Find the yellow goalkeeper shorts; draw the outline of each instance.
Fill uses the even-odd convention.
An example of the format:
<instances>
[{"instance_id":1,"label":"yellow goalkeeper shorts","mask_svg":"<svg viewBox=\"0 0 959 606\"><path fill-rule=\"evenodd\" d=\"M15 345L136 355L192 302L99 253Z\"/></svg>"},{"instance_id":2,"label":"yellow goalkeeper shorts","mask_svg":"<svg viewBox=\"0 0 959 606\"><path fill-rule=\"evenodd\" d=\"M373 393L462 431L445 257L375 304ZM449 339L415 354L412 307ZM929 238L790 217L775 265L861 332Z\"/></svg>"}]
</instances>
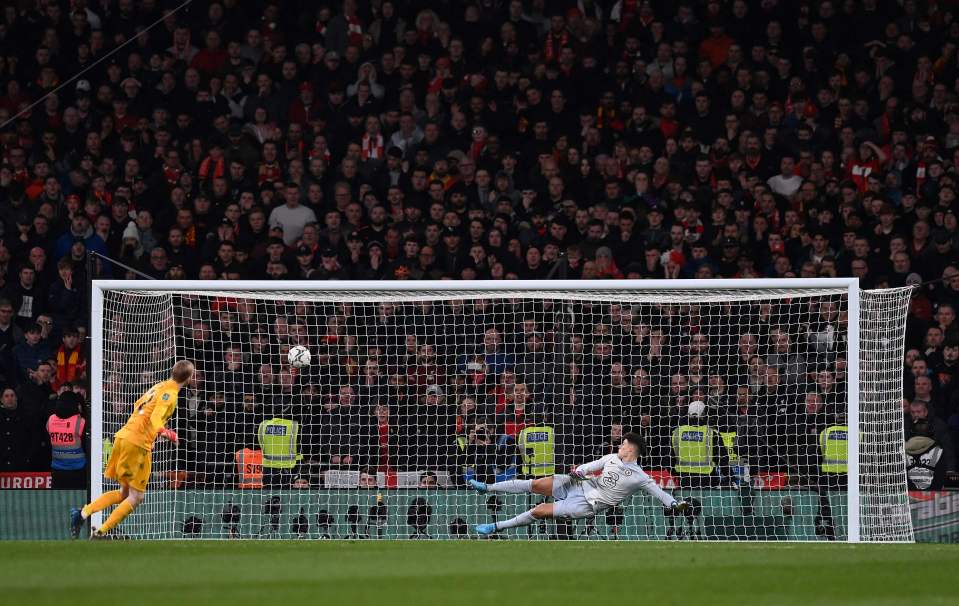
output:
<instances>
[{"instance_id":1,"label":"yellow goalkeeper shorts","mask_svg":"<svg viewBox=\"0 0 959 606\"><path fill-rule=\"evenodd\" d=\"M123 485L127 485L142 492L146 490L151 470L151 451L130 444L121 438L116 438L104 475L108 478L112 479Z\"/></svg>"}]
</instances>

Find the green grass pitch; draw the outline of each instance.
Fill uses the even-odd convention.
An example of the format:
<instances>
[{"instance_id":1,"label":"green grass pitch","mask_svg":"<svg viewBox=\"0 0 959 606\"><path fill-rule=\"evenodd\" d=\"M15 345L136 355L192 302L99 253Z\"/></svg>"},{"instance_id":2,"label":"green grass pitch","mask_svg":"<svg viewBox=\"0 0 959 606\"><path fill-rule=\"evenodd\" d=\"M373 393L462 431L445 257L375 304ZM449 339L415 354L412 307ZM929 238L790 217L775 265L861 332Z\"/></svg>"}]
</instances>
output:
<instances>
[{"instance_id":1,"label":"green grass pitch","mask_svg":"<svg viewBox=\"0 0 959 606\"><path fill-rule=\"evenodd\" d=\"M414 542L357 542L335 541L297 542L9 542L0 544L0 603L27 606L140 605L269 606L377 604L383 606L421 604L603 605L608 604L665 605L840 604L959 604L955 581L959 563L959 547L940 545L881 545L654 542L534 542L504 541Z\"/></svg>"}]
</instances>

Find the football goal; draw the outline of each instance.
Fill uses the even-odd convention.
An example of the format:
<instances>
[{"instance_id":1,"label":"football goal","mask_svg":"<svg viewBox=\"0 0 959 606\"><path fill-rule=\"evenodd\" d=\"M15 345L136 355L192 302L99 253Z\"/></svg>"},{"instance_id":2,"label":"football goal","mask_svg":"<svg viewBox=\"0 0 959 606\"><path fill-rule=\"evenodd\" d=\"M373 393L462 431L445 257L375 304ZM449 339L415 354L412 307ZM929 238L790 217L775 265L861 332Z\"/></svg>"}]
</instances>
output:
<instances>
[{"instance_id":1,"label":"football goal","mask_svg":"<svg viewBox=\"0 0 959 606\"><path fill-rule=\"evenodd\" d=\"M643 492L612 508L596 502L593 517L544 521L496 535L513 539L598 539L912 541L907 497L903 449L902 367L905 324L911 288L861 291L855 279L838 279L633 281L311 282L94 281L92 310L92 489L94 496L116 487L102 475L116 431L128 420L134 401L183 357L196 362L195 384L183 390L171 425L181 436L177 446L159 440L153 452L152 475L145 501L120 529L132 538L295 538L452 539L476 537L472 526L509 518L545 500L540 495L476 493L467 481L492 482L567 474L572 467L615 452L629 431L644 440L639 465L666 490L692 507L676 515Z\"/></svg>"}]
</instances>

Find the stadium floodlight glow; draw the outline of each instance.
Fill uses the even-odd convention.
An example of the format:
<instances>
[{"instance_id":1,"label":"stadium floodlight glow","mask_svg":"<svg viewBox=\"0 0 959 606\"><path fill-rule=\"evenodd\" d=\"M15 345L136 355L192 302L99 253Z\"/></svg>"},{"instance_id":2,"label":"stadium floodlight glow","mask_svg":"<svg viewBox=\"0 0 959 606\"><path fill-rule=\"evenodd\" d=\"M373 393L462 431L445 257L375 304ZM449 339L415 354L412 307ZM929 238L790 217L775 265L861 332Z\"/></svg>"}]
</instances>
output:
<instances>
[{"instance_id":1,"label":"stadium floodlight glow","mask_svg":"<svg viewBox=\"0 0 959 606\"><path fill-rule=\"evenodd\" d=\"M489 480L562 472L613 451L624 431L640 432L648 447L639 464L670 492L695 504L685 515L672 515L642 493L585 521L553 520L505 533L510 538L773 540L913 541L903 458L902 361L910 288L862 291L854 278L729 280L288 282L234 281L94 281L92 300L92 496L113 488L102 474L113 433L125 422L138 395L167 374L175 358L197 362L197 385L184 394L171 425L180 433L180 445L158 443L153 452L153 474L145 501L120 528L133 538L465 538L475 524L507 519L539 502L537 495L478 495L466 486L467 477ZM264 421L295 421L296 441L290 459L263 452ZM309 365L291 370L287 353L297 344L309 349ZM543 428L544 442L530 447L523 428ZM291 460L277 468L267 461Z\"/></svg>"}]
</instances>

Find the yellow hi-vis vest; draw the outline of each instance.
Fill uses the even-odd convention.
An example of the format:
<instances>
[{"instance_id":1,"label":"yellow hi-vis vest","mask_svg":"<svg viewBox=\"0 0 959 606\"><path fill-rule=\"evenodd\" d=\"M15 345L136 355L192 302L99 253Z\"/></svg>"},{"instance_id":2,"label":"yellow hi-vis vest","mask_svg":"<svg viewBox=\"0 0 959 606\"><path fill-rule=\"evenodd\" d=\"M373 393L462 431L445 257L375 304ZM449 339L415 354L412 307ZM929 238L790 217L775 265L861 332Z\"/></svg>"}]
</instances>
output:
<instances>
[{"instance_id":1,"label":"yellow hi-vis vest","mask_svg":"<svg viewBox=\"0 0 959 606\"><path fill-rule=\"evenodd\" d=\"M694 426L690 425L683 425L674 430L672 437L673 450L677 460L674 468L677 473L709 475L714 471L713 453L715 442L716 432L707 426L703 425Z\"/></svg>"},{"instance_id":2,"label":"yellow hi-vis vest","mask_svg":"<svg viewBox=\"0 0 959 606\"><path fill-rule=\"evenodd\" d=\"M107 467L113 448L113 443L110 437L104 437L102 447L102 461L103 471L105 471Z\"/></svg>"},{"instance_id":3,"label":"yellow hi-vis vest","mask_svg":"<svg viewBox=\"0 0 959 606\"><path fill-rule=\"evenodd\" d=\"M522 429L517 437L517 445L522 458L521 474L528 476L539 477L554 475L555 470L555 444L554 431L551 426L533 426Z\"/></svg>"},{"instance_id":4,"label":"yellow hi-vis vest","mask_svg":"<svg viewBox=\"0 0 959 606\"><path fill-rule=\"evenodd\" d=\"M274 418L261 422L258 429L258 438L262 452L263 468L280 469L289 469L295 467L301 456L298 452L298 436L299 424L291 420L279 418Z\"/></svg>"},{"instance_id":5,"label":"yellow hi-vis vest","mask_svg":"<svg viewBox=\"0 0 959 606\"><path fill-rule=\"evenodd\" d=\"M844 425L835 425L826 428L820 434L820 451L822 456L821 469L822 473L839 474L844 474L848 472L848 452L847 445L848 427Z\"/></svg>"},{"instance_id":6,"label":"yellow hi-vis vest","mask_svg":"<svg viewBox=\"0 0 959 606\"><path fill-rule=\"evenodd\" d=\"M739 462L739 457L736 449L735 442L737 434L734 430L730 432L720 432L720 436L723 444L727 452L730 465L734 465Z\"/></svg>"}]
</instances>

